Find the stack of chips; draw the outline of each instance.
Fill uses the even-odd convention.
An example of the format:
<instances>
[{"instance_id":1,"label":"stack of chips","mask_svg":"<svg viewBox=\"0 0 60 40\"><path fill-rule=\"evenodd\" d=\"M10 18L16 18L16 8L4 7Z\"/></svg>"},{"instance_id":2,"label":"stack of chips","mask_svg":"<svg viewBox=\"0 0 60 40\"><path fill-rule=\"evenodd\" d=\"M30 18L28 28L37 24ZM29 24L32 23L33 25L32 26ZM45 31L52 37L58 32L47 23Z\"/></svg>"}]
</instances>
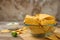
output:
<instances>
[{"instance_id":1,"label":"stack of chips","mask_svg":"<svg viewBox=\"0 0 60 40\"><path fill-rule=\"evenodd\" d=\"M56 23L55 17L52 16L47 14L39 14L34 16L26 15L24 22L25 25L28 26L31 31L32 34L34 35L41 36L39 35L44 35L45 36L50 35L50 33L54 31L55 27L54 29L54 26Z\"/></svg>"}]
</instances>

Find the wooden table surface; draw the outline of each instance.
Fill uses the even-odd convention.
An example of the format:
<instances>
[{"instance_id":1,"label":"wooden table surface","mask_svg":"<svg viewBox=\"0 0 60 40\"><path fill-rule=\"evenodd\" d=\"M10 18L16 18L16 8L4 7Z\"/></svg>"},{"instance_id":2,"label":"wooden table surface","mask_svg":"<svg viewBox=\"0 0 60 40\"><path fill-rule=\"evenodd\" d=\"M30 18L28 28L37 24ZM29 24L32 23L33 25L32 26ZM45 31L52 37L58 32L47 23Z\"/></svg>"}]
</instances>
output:
<instances>
[{"instance_id":1,"label":"wooden table surface","mask_svg":"<svg viewBox=\"0 0 60 40\"><path fill-rule=\"evenodd\" d=\"M27 33L23 34L22 34L17 37L16 38L12 37L10 33L3 33L1 34L0 32L0 40L47 40L49 39L40 38L36 38L32 36L28 31ZM56 31L59 32L60 32L60 28L56 28Z\"/></svg>"},{"instance_id":2,"label":"wooden table surface","mask_svg":"<svg viewBox=\"0 0 60 40\"><path fill-rule=\"evenodd\" d=\"M48 39L40 38L36 38L34 37L29 33L22 34L17 37L16 38L12 37L10 33L3 33L1 34L0 32L0 40L46 40Z\"/></svg>"},{"instance_id":3,"label":"wooden table surface","mask_svg":"<svg viewBox=\"0 0 60 40\"><path fill-rule=\"evenodd\" d=\"M41 38L36 38L32 36L28 31L27 33L23 34L21 34L17 37L16 38L12 37L10 33L3 33L1 34L0 32L0 40L47 40L49 39ZM60 32L60 31L57 30L60 30L60 28L55 29L59 32Z\"/></svg>"}]
</instances>

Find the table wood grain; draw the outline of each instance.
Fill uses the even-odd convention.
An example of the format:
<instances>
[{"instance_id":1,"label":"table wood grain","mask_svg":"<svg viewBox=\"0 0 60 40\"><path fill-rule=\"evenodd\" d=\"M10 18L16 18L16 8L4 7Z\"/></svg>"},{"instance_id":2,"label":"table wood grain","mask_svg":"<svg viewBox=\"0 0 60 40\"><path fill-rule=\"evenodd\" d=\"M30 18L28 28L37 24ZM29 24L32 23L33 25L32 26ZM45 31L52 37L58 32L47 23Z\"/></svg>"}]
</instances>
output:
<instances>
[{"instance_id":1,"label":"table wood grain","mask_svg":"<svg viewBox=\"0 0 60 40\"><path fill-rule=\"evenodd\" d=\"M23 34L21 34L17 37L16 38L12 37L10 33L0 33L0 40L47 40L49 39L41 38L36 38L31 35L29 31L27 33ZM60 33L60 28L56 28L56 31ZM1 25L0 23L0 27L2 27L4 28L5 27L5 25ZM3 27L3 26L4 26L4 27Z\"/></svg>"}]
</instances>

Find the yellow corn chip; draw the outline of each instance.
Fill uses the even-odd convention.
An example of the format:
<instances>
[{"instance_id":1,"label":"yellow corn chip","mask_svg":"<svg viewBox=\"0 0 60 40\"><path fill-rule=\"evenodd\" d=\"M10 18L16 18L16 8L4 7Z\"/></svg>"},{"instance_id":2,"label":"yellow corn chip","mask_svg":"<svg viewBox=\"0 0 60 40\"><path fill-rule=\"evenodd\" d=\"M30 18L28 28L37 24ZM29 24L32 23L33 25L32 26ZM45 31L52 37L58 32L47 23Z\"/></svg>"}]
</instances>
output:
<instances>
[{"instance_id":1,"label":"yellow corn chip","mask_svg":"<svg viewBox=\"0 0 60 40\"><path fill-rule=\"evenodd\" d=\"M5 30L1 30L2 33L6 33L10 32L10 30L6 29Z\"/></svg>"},{"instance_id":2,"label":"yellow corn chip","mask_svg":"<svg viewBox=\"0 0 60 40\"><path fill-rule=\"evenodd\" d=\"M31 26L29 27L32 33L35 34L40 34L44 33L44 30L39 26Z\"/></svg>"},{"instance_id":3,"label":"yellow corn chip","mask_svg":"<svg viewBox=\"0 0 60 40\"><path fill-rule=\"evenodd\" d=\"M36 16L39 20L39 23L42 25L54 24L56 24L55 17L52 16L47 14L38 14L40 15Z\"/></svg>"},{"instance_id":4,"label":"yellow corn chip","mask_svg":"<svg viewBox=\"0 0 60 40\"><path fill-rule=\"evenodd\" d=\"M55 33L55 34L59 39L60 37L60 33Z\"/></svg>"},{"instance_id":5,"label":"yellow corn chip","mask_svg":"<svg viewBox=\"0 0 60 40\"><path fill-rule=\"evenodd\" d=\"M43 26L43 30L46 32L48 32L50 28L50 26Z\"/></svg>"},{"instance_id":6,"label":"yellow corn chip","mask_svg":"<svg viewBox=\"0 0 60 40\"><path fill-rule=\"evenodd\" d=\"M26 24L35 25L39 25L38 22L37 17L27 15L25 18L24 23Z\"/></svg>"},{"instance_id":7,"label":"yellow corn chip","mask_svg":"<svg viewBox=\"0 0 60 40\"><path fill-rule=\"evenodd\" d=\"M56 36L55 34L52 34L47 37L48 38L52 40L59 40Z\"/></svg>"},{"instance_id":8,"label":"yellow corn chip","mask_svg":"<svg viewBox=\"0 0 60 40\"><path fill-rule=\"evenodd\" d=\"M47 14L39 14L38 18L39 16L39 20L48 19L49 20L54 19L56 18L52 16Z\"/></svg>"},{"instance_id":9,"label":"yellow corn chip","mask_svg":"<svg viewBox=\"0 0 60 40\"><path fill-rule=\"evenodd\" d=\"M47 25L52 24L56 24L56 21L54 20L41 20L40 23L42 25Z\"/></svg>"}]
</instances>

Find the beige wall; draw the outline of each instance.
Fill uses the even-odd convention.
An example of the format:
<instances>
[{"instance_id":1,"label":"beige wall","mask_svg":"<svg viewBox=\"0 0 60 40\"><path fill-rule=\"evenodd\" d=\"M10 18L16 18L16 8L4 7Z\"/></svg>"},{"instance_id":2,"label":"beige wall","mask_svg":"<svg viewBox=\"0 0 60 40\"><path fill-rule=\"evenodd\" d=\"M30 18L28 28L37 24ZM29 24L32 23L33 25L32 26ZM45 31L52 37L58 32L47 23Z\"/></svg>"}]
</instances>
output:
<instances>
[{"instance_id":1,"label":"beige wall","mask_svg":"<svg viewBox=\"0 0 60 40\"><path fill-rule=\"evenodd\" d=\"M30 6L28 4L30 3L28 3L26 4L26 2L24 3L24 1L21 1L21 0L0 0L0 20L14 20L17 19L19 20L23 18L20 18L20 16L24 15L24 14L29 12L30 13L31 10L30 10L31 9ZM25 3L26 5L24 5ZM29 6L29 9L28 9ZM23 12L23 14L22 13ZM24 3L24 4L23 3Z\"/></svg>"},{"instance_id":2,"label":"beige wall","mask_svg":"<svg viewBox=\"0 0 60 40\"><path fill-rule=\"evenodd\" d=\"M57 13L56 17L59 22L60 20L60 0L59 0L58 5Z\"/></svg>"},{"instance_id":3,"label":"beige wall","mask_svg":"<svg viewBox=\"0 0 60 40\"><path fill-rule=\"evenodd\" d=\"M0 0L0 22L2 19L3 21L8 20L11 21L11 20L20 20L23 19L23 16L27 14L31 14L31 13L33 14L33 13L36 13L36 12L39 13L40 11L41 13L46 13L55 16L57 12L57 5L58 5L58 1L55 0L52 1L52 0L49 0L49 1L47 0L46 1L37 1L37 2L33 2L33 0L28 1L28 0ZM33 10L33 9L35 9ZM38 4L38 5L37 4ZM36 6L37 5L37 6Z\"/></svg>"}]
</instances>

